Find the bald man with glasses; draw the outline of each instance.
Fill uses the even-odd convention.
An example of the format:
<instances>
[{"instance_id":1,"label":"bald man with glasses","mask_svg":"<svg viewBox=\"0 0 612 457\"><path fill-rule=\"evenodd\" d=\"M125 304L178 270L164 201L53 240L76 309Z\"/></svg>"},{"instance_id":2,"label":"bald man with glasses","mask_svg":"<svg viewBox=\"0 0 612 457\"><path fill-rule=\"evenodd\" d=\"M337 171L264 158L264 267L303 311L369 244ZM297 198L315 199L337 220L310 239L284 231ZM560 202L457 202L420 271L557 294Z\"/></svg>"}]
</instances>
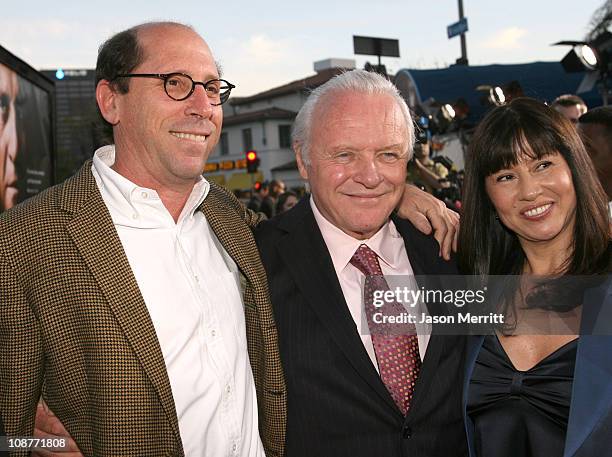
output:
<instances>
[{"instance_id":1,"label":"bald man with glasses","mask_svg":"<svg viewBox=\"0 0 612 457\"><path fill-rule=\"evenodd\" d=\"M258 223L257 215L245 211L229 192L206 181L201 174L207 159L220 138L223 104L234 86L220 77L211 52L202 38L188 26L166 23L140 25L116 35L103 44L98 57L96 98L101 115L112 126L114 145L101 147L74 177L3 215L0 221L0 380L0 412L8 436L31 436L38 399L42 396L86 456L258 456L282 454L284 426L284 385L266 282L249 226ZM11 455L27 455L27 449L11 449ZM263 414L259 418L256 385Z\"/></svg>"}]
</instances>

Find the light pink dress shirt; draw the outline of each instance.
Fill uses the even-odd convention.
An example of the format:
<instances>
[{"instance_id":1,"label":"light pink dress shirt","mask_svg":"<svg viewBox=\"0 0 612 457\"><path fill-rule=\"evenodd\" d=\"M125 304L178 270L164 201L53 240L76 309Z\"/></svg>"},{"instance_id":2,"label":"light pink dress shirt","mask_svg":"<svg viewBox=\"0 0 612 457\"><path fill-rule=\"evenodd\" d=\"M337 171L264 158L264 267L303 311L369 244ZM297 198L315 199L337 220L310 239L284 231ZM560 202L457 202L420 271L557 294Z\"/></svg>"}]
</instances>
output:
<instances>
[{"instance_id":1,"label":"light pink dress shirt","mask_svg":"<svg viewBox=\"0 0 612 457\"><path fill-rule=\"evenodd\" d=\"M311 196L310 203L317 223L332 259L333 265L351 315L357 326L363 344L374 366L378 369L376 358L370 333L361 330L368 327L362 310L363 306L362 295L364 276L359 270L350 263L351 258L361 244L365 244L379 256L379 262L384 275L393 275L414 276L403 239L397 230L393 222L389 219L371 238L364 240L359 240L345 233L325 218L317 208L313 198ZM430 329L425 325L417 325L420 357L423 361L430 336ZM418 288L414 278L410 278L411 285L416 289ZM425 312L425 309L420 309L418 314ZM406 285L406 280L401 282Z\"/></svg>"}]
</instances>

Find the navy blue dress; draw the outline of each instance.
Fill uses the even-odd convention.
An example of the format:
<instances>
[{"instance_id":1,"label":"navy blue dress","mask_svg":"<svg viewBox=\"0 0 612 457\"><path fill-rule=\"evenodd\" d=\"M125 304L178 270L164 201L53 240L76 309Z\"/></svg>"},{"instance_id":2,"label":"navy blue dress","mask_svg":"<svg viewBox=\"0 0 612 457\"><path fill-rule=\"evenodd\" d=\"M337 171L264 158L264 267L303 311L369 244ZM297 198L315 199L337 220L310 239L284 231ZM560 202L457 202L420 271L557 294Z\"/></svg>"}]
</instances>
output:
<instances>
[{"instance_id":1,"label":"navy blue dress","mask_svg":"<svg viewBox=\"0 0 612 457\"><path fill-rule=\"evenodd\" d=\"M578 339L573 340L558 349L526 372L515 369L496 335L486 336L476 362L470 383L468 398L467 411L474 424L475 430L475 449L478 457L554 457L563 455L570 405Z\"/></svg>"}]
</instances>

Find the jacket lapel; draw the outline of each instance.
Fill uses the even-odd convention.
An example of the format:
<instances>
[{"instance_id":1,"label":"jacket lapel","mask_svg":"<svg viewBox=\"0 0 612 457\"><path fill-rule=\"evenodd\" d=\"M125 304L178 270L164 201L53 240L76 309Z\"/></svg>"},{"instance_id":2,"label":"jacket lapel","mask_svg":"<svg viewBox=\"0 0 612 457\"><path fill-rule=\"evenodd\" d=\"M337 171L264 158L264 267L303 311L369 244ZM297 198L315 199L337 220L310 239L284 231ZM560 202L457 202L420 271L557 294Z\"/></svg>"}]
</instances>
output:
<instances>
[{"instance_id":1,"label":"jacket lapel","mask_svg":"<svg viewBox=\"0 0 612 457\"><path fill-rule=\"evenodd\" d=\"M578 344L569 420L565 446L564 457L569 457L575 454L605 414L610 414L612 409L612 348L612 281L608 281L602 285L589 291L584 296L582 331Z\"/></svg>"},{"instance_id":2,"label":"jacket lapel","mask_svg":"<svg viewBox=\"0 0 612 457\"><path fill-rule=\"evenodd\" d=\"M236 214L236 209L228 206L227 200L220 197L216 188L212 184L210 191L200 207L207 220L222 246L236 263L242 273L254 289L267 291L267 284L259 279L265 277L262 272L261 262L257 250L252 248L255 244L252 232L244 222L235 220L237 216L230 216Z\"/></svg>"},{"instance_id":3,"label":"jacket lapel","mask_svg":"<svg viewBox=\"0 0 612 457\"><path fill-rule=\"evenodd\" d=\"M181 442L173 397L163 357L153 324L107 208L99 192L91 171L91 161L87 161L76 176L66 183L61 197L60 206L74 215L67 225L67 230L99 286L125 335L158 395L163 408L175 434L178 444Z\"/></svg>"},{"instance_id":4,"label":"jacket lapel","mask_svg":"<svg viewBox=\"0 0 612 457\"><path fill-rule=\"evenodd\" d=\"M358 329L349 311L329 253L310 207L309 197L305 197L291 212L286 215L279 226L288 232L278 243L278 251L303 296L356 371L388 405L400 413L381 380L368 355L359 336Z\"/></svg>"}]
</instances>

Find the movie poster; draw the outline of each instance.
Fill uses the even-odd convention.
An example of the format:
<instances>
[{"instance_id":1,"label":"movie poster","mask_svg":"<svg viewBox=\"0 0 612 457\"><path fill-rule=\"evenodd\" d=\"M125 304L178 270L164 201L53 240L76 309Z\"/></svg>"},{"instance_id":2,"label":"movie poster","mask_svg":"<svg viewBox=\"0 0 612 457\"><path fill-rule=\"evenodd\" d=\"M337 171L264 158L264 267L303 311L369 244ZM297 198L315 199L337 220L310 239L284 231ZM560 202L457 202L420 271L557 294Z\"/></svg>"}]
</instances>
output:
<instances>
[{"instance_id":1,"label":"movie poster","mask_svg":"<svg viewBox=\"0 0 612 457\"><path fill-rule=\"evenodd\" d=\"M0 62L0 211L10 208L18 203L31 197L52 184L52 138L51 101L48 93Z\"/></svg>"}]
</instances>

